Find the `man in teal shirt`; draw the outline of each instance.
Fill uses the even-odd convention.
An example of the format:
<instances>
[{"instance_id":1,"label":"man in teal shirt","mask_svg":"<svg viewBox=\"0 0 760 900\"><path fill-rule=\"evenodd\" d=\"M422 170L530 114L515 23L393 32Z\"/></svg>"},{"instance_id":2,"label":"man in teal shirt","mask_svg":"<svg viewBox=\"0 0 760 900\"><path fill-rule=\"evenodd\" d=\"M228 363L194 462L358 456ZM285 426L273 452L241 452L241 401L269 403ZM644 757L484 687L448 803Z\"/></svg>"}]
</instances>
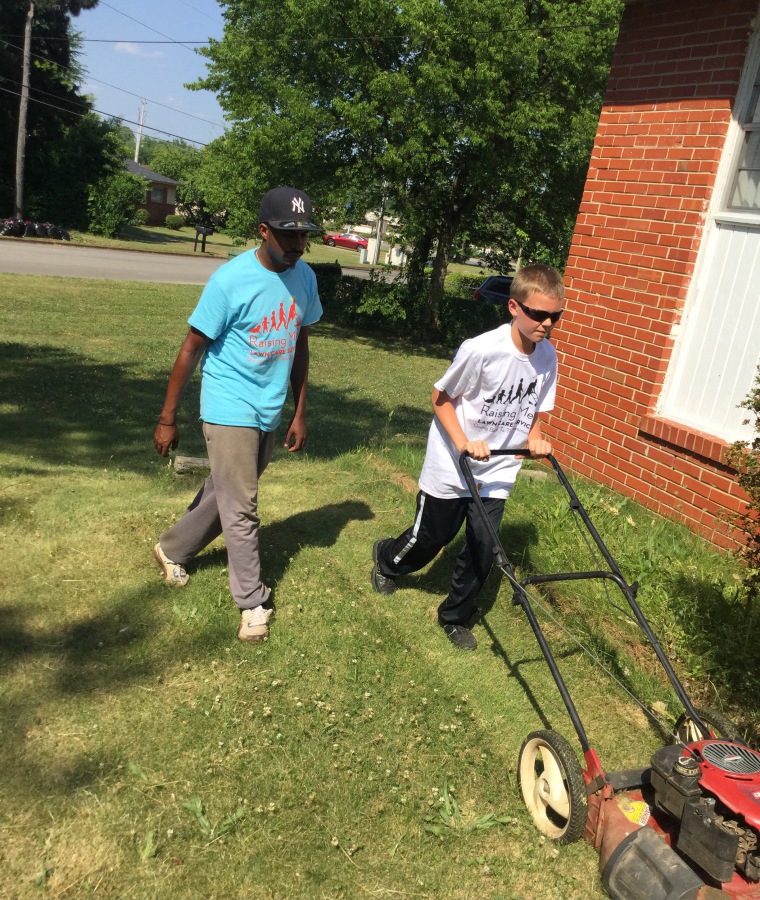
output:
<instances>
[{"instance_id":1,"label":"man in teal shirt","mask_svg":"<svg viewBox=\"0 0 760 900\"><path fill-rule=\"evenodd\" d=\"M311 221L312 204L305 192L282 185L267 192L262 199L259 212L260 246L231 260L212 276L188 321L190 328L172 370L163 407L153 439L157 452L164 457L180 443L175 419L181 396L198 363L201 362L201 414L211 473L182 518L161 535L153 551L167 582L182 587L189 580L184 566L211 541L223 533L228 551L230 590L241 615L239 639L258 642L267 636L273 610L269 588L261 580L259 548L258 480L270 459L289 381L296 407L284 441L290 452L302 450L306 440L306 389L309 365L308 330L323 314L313 271L301 260L310 231L319 230Z\"/></svg>"}]
</instances>

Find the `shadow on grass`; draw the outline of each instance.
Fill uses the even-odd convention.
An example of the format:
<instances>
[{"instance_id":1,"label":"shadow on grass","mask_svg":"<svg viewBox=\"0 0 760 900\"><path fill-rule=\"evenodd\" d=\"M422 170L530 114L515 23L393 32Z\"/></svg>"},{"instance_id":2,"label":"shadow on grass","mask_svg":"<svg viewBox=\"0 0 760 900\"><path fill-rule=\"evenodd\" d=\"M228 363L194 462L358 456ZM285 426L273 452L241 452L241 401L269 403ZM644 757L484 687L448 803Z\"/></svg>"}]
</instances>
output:
<instances>
[{"instance_id":1,"label":"shadow on grass","mask_svg":"<svg viewBox=\"0 0 760 900\"><path fill-rule=\"evenodd\" d=\"M276 596L277 587L290 564L290 557L305 547L331 547L336 543L343 529L350 521L365 521L375 517L371 509L364 501L347 501L301 512L277 522L262 525L260 532L260 542L262 558L262 577L273 590ZM216 548L208 552L204 552L187 565L188 573L227 564L226 549Z\"/></svg>"},{"instance_id":2,"label":"shadow on grass","mask_svg":"<svg viewBox=\"0 0 760 900\"><path fill-rule=\"evenodd\" d=\"M115 466L142 473L155 470L158 459L152 446L153 427L164 396L168 374L145 378L126 364L97 362L57 346L0 343L0 397L5 398L5 407L0 407L0 452L34 459L37 465L67 465L98 468ZM358 397L351 387L329 388L316 385L309 388L309 455L316 459L331 459L359 446L371 445L387 437L389 411L367 397ZM202 452L203 444L197 418L197 381L184 402L180 419L182 441L179 453ZM403 404L393 409L393 431L425 436L431 414ZM284 424L279 430L284 439Z\"/></svg>"},{"instance_id":3,"label":"shadow on grass","mask_svg":"<svg viewBox=\"0 0 760 900\"><path fill-rule=\"evenodd\" d=\"M482 615L481 622L491 641L490 651L502 660L505 665L509 675L519 684L541 723L543 728L552 729L552 724L545 714L529 683L521 674L521 667L545 660L543 656L539 656L512 661L511 657L498 638L486 618ZM581 651L578 649L563 651L554 655L556 659L566 659L578 655Z\"/></svg>"},{"instance_id":4,"label":"shadow on grass","mask_svg":"<svg viewBox=\"0 0 760 900\"><path fill-rule=\"evenodd\" d=\"M170 597L177 597L175 591L158 582L117 599L98 614L62 624L54 614L47 629L33 628L25 622L29 612L20 606L0 607L0 671L7 675L19 664L38 658L54 675L50 689L40 684L27 690L23 700L3 698L1 719L7 724L0 731L0 751L5 759L22 760L16 770L4 774L16 787L23 782L25 791L72 793L103 776L103 770L83 755L80 762L41 772L24 752L27 731L40 726L38 694L44 690L45 704L52 699L63 701L73 697L113 696L135 685L156 684L156 679L179 659L201 660L219 653L220 625L210 622L191 632L174 629L169 649L157 652L152 639L164 628L171 613ZM349 521L370 519L374 515L367 504L360 501L346 501L302 512L262 528L262 543L271 550L266 563L267 580L274 586L283 578L293 554L305 546L333 547ZM226 553L216 550L199 557L197 568L226 564ZM109 769L116 769L115 750L113 764Z\"/></svg>"},{"instance_id":5,"label":"shadow on grass","mask_svg":"<svg viewBox=\"0 0 760 900\"><path fill-rule=\"evenodd\" d=\"M323 320L311 327L311 333L315 335L322 335L333 340L346 341L359 346L365 346L375 350L399 352L407 356L441 360L441 375L446 370L452 357L452 353L449 348L439 345L431 345L399 337L389 337L380 327L376 329L364 327L348 327L335 324Z\"/></svg>"}]
</instances>

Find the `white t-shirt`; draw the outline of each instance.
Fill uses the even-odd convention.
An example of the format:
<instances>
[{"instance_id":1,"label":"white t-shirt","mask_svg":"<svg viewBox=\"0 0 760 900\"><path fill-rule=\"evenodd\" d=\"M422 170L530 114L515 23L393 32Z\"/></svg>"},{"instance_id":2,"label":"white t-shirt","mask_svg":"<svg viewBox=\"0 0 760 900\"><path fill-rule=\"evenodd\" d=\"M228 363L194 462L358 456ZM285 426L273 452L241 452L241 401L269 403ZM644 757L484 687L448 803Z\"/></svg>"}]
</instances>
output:
<instances>
[{"instance_id":1,"label":"white t-shirt","mask_svg":"<svg viewBox=\"0 0 760 900\"><path fill-rule=\"evenodd\" d=\"M434 386L452 398L457 417L468 440L483 440L493 449L508 449L524 447L536 413L553 409L556 389L557 361L555 348L546 340L539 342L529 356L517 350L512 337L510 324L506 324L462 343L448 370ZM470 496L459 466L459 455L436 416L431 425L419 485L425 493L444 499ZM510 456L498 456L484 462L471 461L473 475L482 497L508 498L523 461Z\"/></svg>"}]
</instances>

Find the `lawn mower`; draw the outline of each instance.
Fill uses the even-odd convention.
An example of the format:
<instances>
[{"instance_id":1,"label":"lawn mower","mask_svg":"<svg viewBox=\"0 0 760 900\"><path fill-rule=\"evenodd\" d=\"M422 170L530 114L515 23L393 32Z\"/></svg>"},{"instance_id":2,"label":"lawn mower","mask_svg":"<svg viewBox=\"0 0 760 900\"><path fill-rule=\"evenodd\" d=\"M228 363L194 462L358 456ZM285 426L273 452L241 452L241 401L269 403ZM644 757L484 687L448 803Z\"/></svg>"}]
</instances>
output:
<instances>
[{"instance_id":1,"label":"lawn mower","mask_svg":"<svg viewBox=\"0 0 760 900\"><path fill-rule=\"evenodd\" d=\"M562 845L584 838L598 851L603 885L613 900L760 900L760 754L743 741L734 725L712 710L695 709L637 602L638 583L628 584L554 456L547 457L568 497L571 508L600 554L599 571L531 575L519 581L478 494L470 458L465 451L458 462L479 513L493 541L494 562L513 587L513 604L522 607L552 674L582 748L586 769L582 768L572 747L560 733L552 730L533 731L523 742L517 763L521 795L539 831ZM585 579L616 585L663 668L684 710L672 731L673 743L654 752L647 767L607 773L592 746L539 622L527 589L531 586ZM492 451L493 455L527 455L525 450Z\"/></svg>"}]
</instances>

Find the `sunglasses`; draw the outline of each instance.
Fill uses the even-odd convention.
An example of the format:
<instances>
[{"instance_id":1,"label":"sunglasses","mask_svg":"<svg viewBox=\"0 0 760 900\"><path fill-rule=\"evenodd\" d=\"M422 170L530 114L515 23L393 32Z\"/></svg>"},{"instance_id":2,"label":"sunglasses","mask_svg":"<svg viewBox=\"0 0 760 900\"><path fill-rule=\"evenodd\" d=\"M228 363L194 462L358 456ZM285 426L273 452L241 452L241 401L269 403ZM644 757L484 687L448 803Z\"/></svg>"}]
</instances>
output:
<instances>
[{"instance_id":1,"label":"sunglasses","mask_svg":"<svg viewBox=\"0 0 760 900\"><path fill-rule=\"evenodd\" d=\"M555 312L549 312L532 308L525 305L519 301L515 300L516 303L527 316L534 321L539 322L544 322L548 317L552 324L556 324L560 319L563 314L564 310L562 310Z\"/></svg>"}]
</instances>

